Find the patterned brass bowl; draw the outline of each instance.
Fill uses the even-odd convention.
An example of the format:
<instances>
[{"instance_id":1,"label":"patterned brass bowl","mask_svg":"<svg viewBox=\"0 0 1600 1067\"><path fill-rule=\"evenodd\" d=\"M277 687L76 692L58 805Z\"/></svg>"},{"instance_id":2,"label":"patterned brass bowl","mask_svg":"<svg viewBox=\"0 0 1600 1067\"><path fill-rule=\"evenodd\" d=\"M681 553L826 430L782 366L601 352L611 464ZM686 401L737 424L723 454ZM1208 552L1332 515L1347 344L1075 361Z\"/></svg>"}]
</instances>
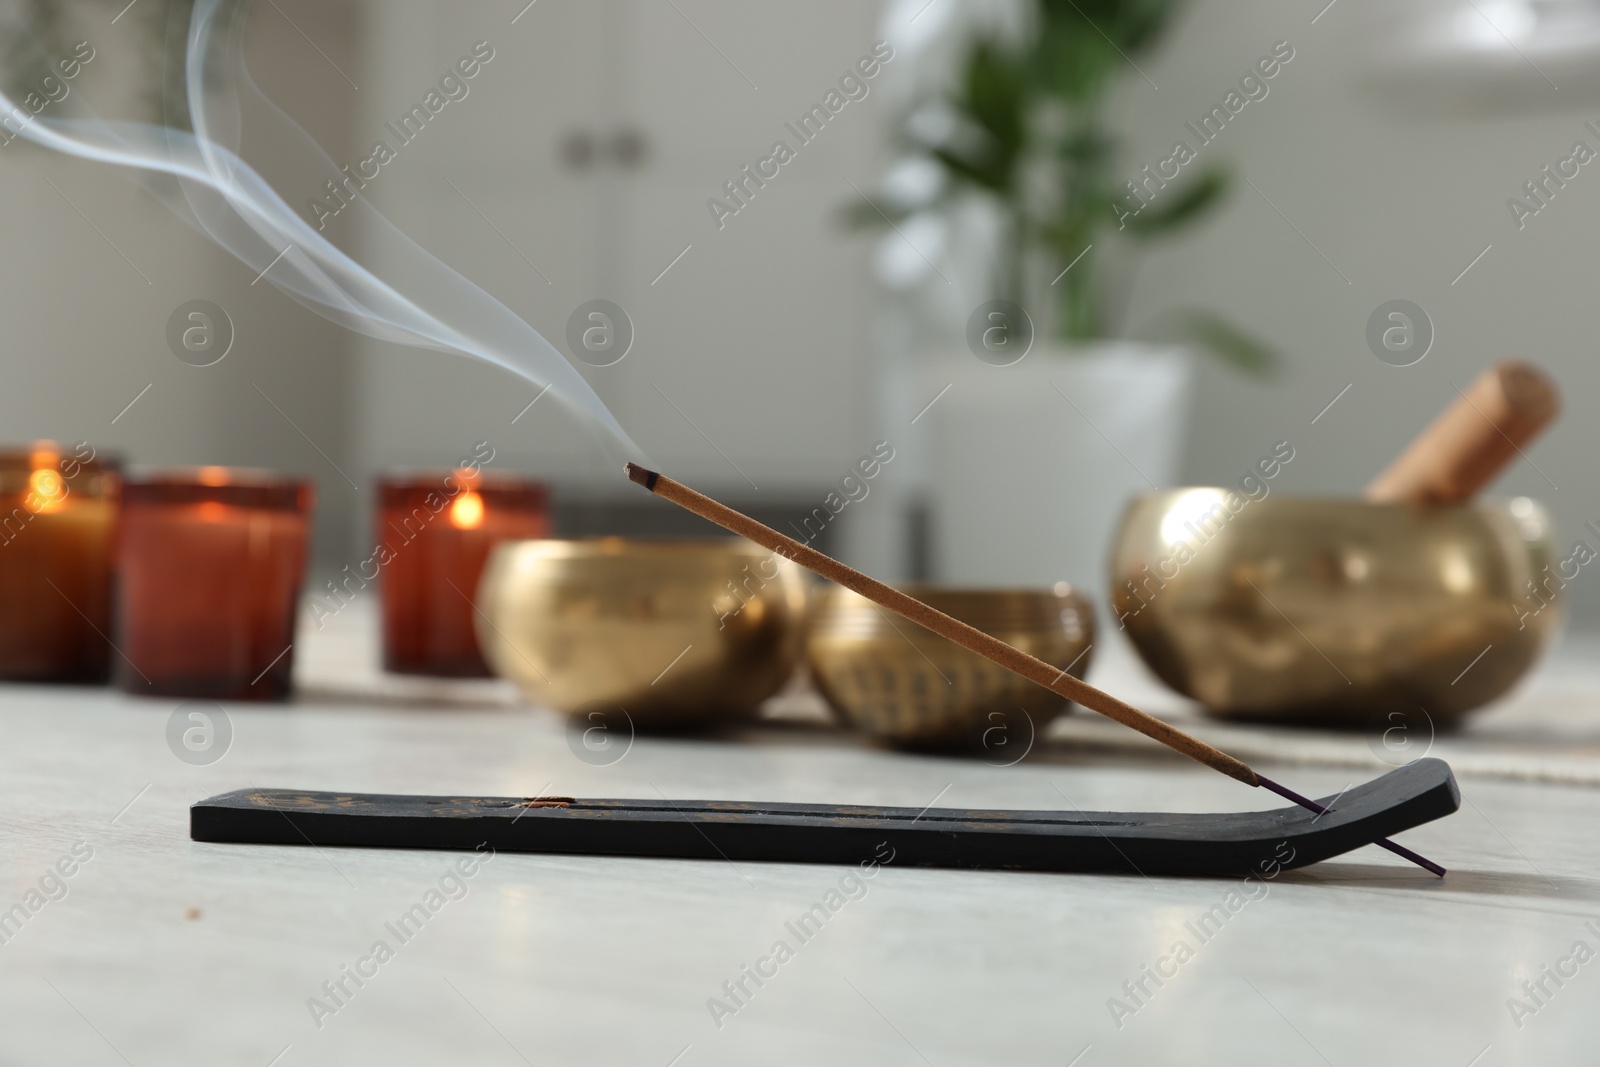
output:
<instances>
[{"instance_id":1,"label":"patterned brass bowl","mask_svg":"<svg viewBox=\"0 0 1600 1067\"><path fill-rule=\"evenodd\" d=\"M633 725L674 727L749 714L784 685L798 666L803 650L807 588L796 566L745 540L660 541L607 538L594 540L533 540L506 542L493 551L479 586L477 632L485 657L497 673L516 682L531 701L582 718L598 710L608 723L620 711Z\"/></svg>"},{"instance_id":2,"label":"patterned brass bowl","mask_svg":"<svg viewBox=\"0 0 1600 1067\"><path fill-rule=\"evenodd\" d=\"M808 640L807 659L816 686L840 718L875 738L902 746L963 749L994 758L1023 755L1038 730L1069 706L1066 700L919 626L891 614L851 591L835 587L823 594ZM1063 583L1048 591L986 591L907 587L905 591L938 609L1081 678L1089 663L1093 634L1092 608L1087 598Z\"/></svg>"},{"instance_id":3,"label":"patterned brass bowl","mask_svg":"<svg viewBox=\"0 0 1600 1067\"><path fill-rule=\"evenodd\" d=\"M1111 606L1144 661L1167 684L1222 716L1370 726L1422 718L1442 726L1506 692L1532 665L1558 628L1556 557L1546 513L1530 499L1426 509L1339 499L1271 498L1253 502L1225 489L1195 488L1146 495L1132 501L1123 518L1113 554Z\"/></svg>"}]
</instances>

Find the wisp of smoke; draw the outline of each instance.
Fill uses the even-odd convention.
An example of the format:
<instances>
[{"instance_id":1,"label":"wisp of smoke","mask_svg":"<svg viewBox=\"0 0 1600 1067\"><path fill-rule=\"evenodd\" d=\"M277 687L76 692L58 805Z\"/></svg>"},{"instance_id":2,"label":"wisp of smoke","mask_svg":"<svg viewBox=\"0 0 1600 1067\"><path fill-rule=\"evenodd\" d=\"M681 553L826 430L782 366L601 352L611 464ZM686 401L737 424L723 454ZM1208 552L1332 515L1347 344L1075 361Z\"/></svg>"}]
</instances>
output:
<instances>
[{"instance_id":1,"label":"wisp of smoke","mask_svg":"<svg viewBox=\"0 0 1600 1067\"><path fill-rule=\"evenodd\" d=\"M382 253L367 257L383 267L363 266L311 226L238 153L241 130L241 87L260 108L253 112L274 125L278 144L291 140L336 183L344 176L314 141L250 83L243 61L244 5L225 0L196 0L190 22L185 67L186 96L193 132L160 125L88 118L29 117L19 134L41 146L88 159L175 176L184 201L172 206L233 255L299 303L348 328L382 340L466 355L496 364L540 386L599 431L602 447L635 456L639 451L584 377L536 330L493 297L415 243L361 197L353 204L365 217L369 239ZM0 110L28 115L0 90Z\"/></svg>"}]
</instances>

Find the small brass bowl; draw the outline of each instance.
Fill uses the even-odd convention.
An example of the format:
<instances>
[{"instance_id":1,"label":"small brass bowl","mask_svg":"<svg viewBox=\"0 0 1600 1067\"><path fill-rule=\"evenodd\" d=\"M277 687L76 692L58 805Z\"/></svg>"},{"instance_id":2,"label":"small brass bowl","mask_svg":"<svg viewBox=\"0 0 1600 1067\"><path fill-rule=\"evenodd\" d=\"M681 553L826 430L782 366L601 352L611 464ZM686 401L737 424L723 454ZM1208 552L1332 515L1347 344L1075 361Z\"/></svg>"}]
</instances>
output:
<instances>
[{"instance_id":1,"label":"small brass bowl","mask_svg":"<svg viewBox=\"0 0 1600 1067\"><path fill-rule=\"evenodd\" d=\"M476 631L487 661L499 675L514 680L532 701L570 715L622 710L633 724L645 727L677 727L750 714L793 675L803 652L807 586L794 564L741 539L665 541L606 538L593 540L546 539L505 542L492 552L479 587Z\"/></svg>"},{"instance_id":2,"label":"small brass bowl","mask_svg":"<svg viewBox=\"0 0 1600 1067\"><path fill-rule=\"evenodd\" d=\"M815 685L840 718L879 740L908 747L965 748L983 756L1024 755L1036 732L1068 707L1067 701L980 656L893 614L849 590L835 587L824 594L809 634L807 658ZM907 587L905 591L938 609L1080 678L1088 667L1093 636L1092 606L1086 597L1062 583L1047 591L986 591Z\"/></svg>"},{"instance_id":3,"label":"small brass bowl","mask_svg":"<svg viewBox=\"0 0 1600 1067\"><path fill-rule=\"evenodd\" d=\"M1195 488L1143 495L1130 503L1113 544L1111 606L1145 663L1168 685L1220 716L1370 726L1421 712L1441 727L1504 693L1529 669L1558 628L1559 608L1543 568L1556 562L1547 515L1530 499L1424 509L1340 499L1247 498L1225 489ZM1543 601L1529 594L1539 581Z\"/></svg>"}]
</instances>

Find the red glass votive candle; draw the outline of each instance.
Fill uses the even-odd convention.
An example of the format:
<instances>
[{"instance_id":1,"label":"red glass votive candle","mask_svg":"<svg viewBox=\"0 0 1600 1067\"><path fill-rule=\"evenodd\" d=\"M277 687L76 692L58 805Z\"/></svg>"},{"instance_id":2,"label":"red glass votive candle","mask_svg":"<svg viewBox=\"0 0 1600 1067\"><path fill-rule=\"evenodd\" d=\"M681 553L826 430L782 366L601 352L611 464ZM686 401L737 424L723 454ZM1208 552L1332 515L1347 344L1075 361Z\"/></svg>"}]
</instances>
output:
<instances>
[{"instance_id":1,"label":"red glass votive candle","mask_svg":"<svg viewBox=\"0 0 1600 1067\"><path fill-rule=\"evenodd\" d=\"M111 662L112 556L119 468L117 460L99 457L87 443L67 449L46 441L27 447L0 451L0 680L103 683L108 680Z\"/></svg>"},{"instance_id":2,"label":"red glass votive candle","mask_svg":"<svg viewBox=\"0 0 1600 1067\"><path fill-rule=\"evenodd\" d=\"M191 471L158 472L127 478L122 487L117 550L117 584L114 673L118 687L130 693L237 700L282 700L289 696L297 602L306 564L309 522L315 496L308 481L255 471L207 467Z\"/></svg>"},{"instance_id":3,"label":"red glass votive candle","mask_svg":"<svg viewBox=\"0 0 1600 1067\"><path fill-rule=\"evenodd\" d=\"M550 531L546 489L539 483L507 475L489 475L470 467L449 471L391 474L379 479L376 553L388 556L381 569L384 668L390 672L455 677L487 677L493 675L478 647L474 623L476 588L491 548L505 540L548 537Z\"/></svg>"}]
</instances>

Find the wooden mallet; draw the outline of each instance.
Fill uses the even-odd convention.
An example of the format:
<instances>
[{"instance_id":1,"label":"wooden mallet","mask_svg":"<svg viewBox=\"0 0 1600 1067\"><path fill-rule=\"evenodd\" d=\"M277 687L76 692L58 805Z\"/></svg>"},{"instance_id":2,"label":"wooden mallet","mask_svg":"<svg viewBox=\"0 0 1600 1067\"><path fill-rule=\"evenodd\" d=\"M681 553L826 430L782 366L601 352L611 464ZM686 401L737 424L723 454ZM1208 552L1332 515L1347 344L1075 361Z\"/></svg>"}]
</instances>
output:
<instances>
[{"instance_id":1,"label":"wooden mallet","mask_svg":"<svg viewBox=\"0 0 1600 1067\"><path fill-rule=\"evenodd\" d=\"M1407 502L1425 506L1464 502L1487 484L1560 413L1560 394L1554 382L1535 366L1524 362L1505 361L1486 370L1444 411L1366 488L1365 499L1374 503Z\"/></svg>"}]
</instances>

